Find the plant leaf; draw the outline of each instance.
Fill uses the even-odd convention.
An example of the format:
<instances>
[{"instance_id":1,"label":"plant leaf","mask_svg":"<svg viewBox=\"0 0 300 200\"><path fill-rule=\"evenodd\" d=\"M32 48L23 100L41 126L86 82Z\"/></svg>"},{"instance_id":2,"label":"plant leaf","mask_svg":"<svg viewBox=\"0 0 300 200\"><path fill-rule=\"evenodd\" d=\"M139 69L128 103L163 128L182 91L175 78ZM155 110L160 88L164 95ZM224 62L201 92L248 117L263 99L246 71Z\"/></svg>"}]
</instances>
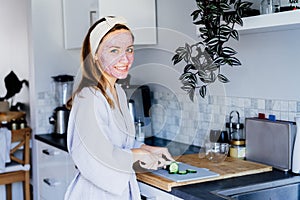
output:
<instances>
[{"instance_id":1,"label":"plant leaf","mask_svg":"<svg viewBox=\"0 0 300 200\"><path fill-rule=\"evenodd\" d=\"M217 76L219 81L223 83L228 83L229 81L229 79L223 75L222 74L218 74Z\"/></svg>"},{"instance_id":2,"label":"plant leaf","mask_svg":"<svg viewBox=\"0 0 300 200\"><path fill-rule=\"evenodd\" d=\"M222 50L223 55L227 56L231 56L236 54L237 53L233 48L229 47L223 47Z\"/></svg>"},{"instance_id":3,"label":"plant leaf","mask_svg":"<svg viewBox=\"0 0 300 200\"><path fill-rule=\"evenodd\" d=\"M196 70L195 66L192 64L187 64L184 69L184 71L185 73L189 71L190 70Z\"/></svg>"},{"instance_id":4,"label":"plant leaf","mask_svg":"<svg viewBox=\"0 0 300 200\"><path fill-rule=\"evenodd\" d=\"M191 15L193 17L193 21L195 21L198 17L200 13L200 10L196 10L192 12Z\"/></svg>"},{"instance_id":5,"label":"plant leaf","mask_svg":"<svg viewBox=\"0 0 300 200\"><path fill-rule=\"evenodd\" d=\"M237 66L241 65L241 62L235 57L231 57L227 58L227 63L231 66Z\"/></svg>"},{"instance_id":6,"label":"plant leaf","mask_svg":"<svg viewBox=\"0 0 300 200\"><path fill-rule=\"evenodd\" d=\"M229 10L232 8L226 3L222 2L220 4L219 3L220 9L225 10Z\"/></svg>"},{"instance_id":7,"label":"plant leaf","mask_svg":"<svg viewBox=\"0 0 300 200\"><path fill-rule=\"evenodd\" d=\"M205 98L207 90L206 92L206 85L202 85L199 90L199 93L202 98Z\"/></svg>"},{"instance_id":8,"label":"plant leaf","mask_svg":"<svg viewBox=\"0 0 300 200\"><path fill-rule=\"evenodd\" d=\"M239 35L237 30L232 30L232 33L231 31L230 36L236 40L239 40Z\"/></svg>"},{"instance_id":9,"label":"plant leaf","mask_svg":"<svg viewBox=\"0 0 300 200\"><path fill-rule=\"evenodd\" d=\"M179 58L179 56L180 55L176 54L172 57L173 65L175 65L181 61Z\"/></svg>"},{"instance_id":10,"label":"plant leaf","mask_svg":"<svg viewBox=\"0 0 300 200\"><path fill-rule=\"evenodd\" d=\"M216 37L214 38L213 38L207 42L207 45L210 46L214 46L218 44L219 40L220 39Z\"/></svg>"},{"instance_id":11,"label":"plant leaf","mask_svg":"<svg viewBox=\"0 0 300 200\"><path fill-rule=\"evenodd\" d=\"M185 48L183 47L179 47L174 51L178 54L179 54L183 51L185 51Z\"/></svg>"},{"instance_id":12,"label":"plant leaf","mask_svg":"<svg viewBox=\"0 0 300 200\"><path fill-rule=\"evenodd\" d=\"M201 78L203 78L207 76L207 73L203 70L199 69L197 74L199 74L197 75Z\"/></svg>"},{"instance_id":13,"label":"plant leaf","mask_svg":"<svg viewBox=\"0 0 300 200\"><path fill-rule=\"evenodd\" d=\"M194 74L190 72L186 72L182 74L181 75L179 78L179 80L189 79L189 76L192 76Z\"/></svg>"},{"instance_id":14,"label":"plant leaf","mask_svg":"<svg viewBox=\"0 0 300 200\"><path fill-rule=\"evenodd\" d=\"M215 65L216 64L219 65L223 65L227 62L223 61L226 59L224 57L220 56L218 57L214 60Z\"/></svg>"}]
</instances>

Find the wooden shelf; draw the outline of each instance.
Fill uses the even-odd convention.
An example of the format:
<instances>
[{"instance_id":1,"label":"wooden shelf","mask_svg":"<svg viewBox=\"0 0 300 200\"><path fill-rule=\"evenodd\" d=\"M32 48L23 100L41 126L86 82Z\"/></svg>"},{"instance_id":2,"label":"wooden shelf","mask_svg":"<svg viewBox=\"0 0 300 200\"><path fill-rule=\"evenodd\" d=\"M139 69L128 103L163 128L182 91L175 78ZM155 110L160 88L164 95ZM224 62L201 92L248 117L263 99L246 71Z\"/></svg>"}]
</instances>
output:
<instances>
[{"instance_id":1,"label":"wooden shelf","mask_svg":"<svg viewBox=\"0 0 300 200\"><path fill-rule=\"evenodd\" d=\"M287 11L278 13L261 15L250 17L243 18L244 25L242 27L237 25L236 28L239 32L239 34L250 34L262 32L267 32L284 30L299 29L300 27L300 10L296 10L294 11Z\"/></svg>"},{"instance_id":2,"label":"wooden shelf","mask_svg":"<svg viewBox=\"0 0 300 200\"><path fill-rule=\"evenodd\" d=\"M5 121L9 122L13 119L18 119L24 117L25 117L26 113L25 112L9 111L7 112L0 112L0 122Z\"/></svg>"}]
</instances>

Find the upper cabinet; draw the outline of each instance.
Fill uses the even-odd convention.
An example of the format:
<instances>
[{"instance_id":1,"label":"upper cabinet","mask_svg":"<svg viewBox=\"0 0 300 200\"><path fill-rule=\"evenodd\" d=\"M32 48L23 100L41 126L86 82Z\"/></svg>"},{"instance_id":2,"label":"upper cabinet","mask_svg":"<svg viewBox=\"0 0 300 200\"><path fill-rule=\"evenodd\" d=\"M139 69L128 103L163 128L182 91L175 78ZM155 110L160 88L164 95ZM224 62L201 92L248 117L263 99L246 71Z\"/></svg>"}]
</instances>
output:
<instances>
[{"instance_id":1,"label":"upper cabinet","mask_svg":"<svg viewBox=\"0 0 300 200\"><path fill-rule=\"evenodd\" d=\"M100 17L104 16L111 15L123 16L128 21L128 25L131 29L135 37L135 45L140 45L157 44L156 19L156 0L98 0L99 10L99 15Z\"/></svg>"},{"instance_id":2,"label":"upper cabinet","mask_svg":"<svg viewBox=\"0 0 300 200\"><path fill-rule=\"evenodd\" d=\"M300 28L300 10L296 10L292 11L288 11L277 13L261 15L250 17L243 18L244 25L242 27L238 26L236 26L236 28L239 32L241 34L249 34L253 33L266 32L284 30L295 29Z\"/></svg>"},{"instance_id":3,"label":"upper cabinet","mask_svg":"<svg viewBox=\"0 0 300 200\"><path fill-rule=\"evenodd\" d=\"M84 38L91 24L95 18L99 18L96 11L98 10L97 0L63 0L63 7L64 41L64 45L65 49L72 49L81 48Z\"/></svg>"},{"instance_id":4,"label":"upper cabinet","mask_svg":"<svg viewBox=\"0 0 300 200\"><path fill-rule=\"evenodd\" d=\"M110 15L116 15L125 17L128 21L128 25L131 29L135 37L135 45L144 45L155 44L157 43L156 20L156 0L97 0L63 0L63 11L64 33L64 45L66 49L76 49L81 48L84 38L91 24L96 21L100 17Z\"/></svg>"}]
</instances>

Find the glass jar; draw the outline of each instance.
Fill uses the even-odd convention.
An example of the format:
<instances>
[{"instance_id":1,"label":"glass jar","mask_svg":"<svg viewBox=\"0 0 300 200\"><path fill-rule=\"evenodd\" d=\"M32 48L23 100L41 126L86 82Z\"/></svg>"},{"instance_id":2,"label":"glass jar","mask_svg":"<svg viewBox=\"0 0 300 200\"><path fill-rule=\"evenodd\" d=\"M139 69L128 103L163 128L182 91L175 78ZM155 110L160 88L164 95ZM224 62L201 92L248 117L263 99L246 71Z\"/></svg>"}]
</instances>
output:
<instances>
[{"instance_id":1,"label":"glass jar","mask_svg":"<svg viewBox=\"0 0 300 200\"><path fill-rule=\"evenodd\" d=\"M230 149L229 151L230 157L238 158L241 159L245 159L246 153L246 148L245 143L241 144L243 143L238 143L234 144L234 143L230 145Z\"/></svg>"},{"instance_id":2,"label":"glass jar","mask_svg":"<svg viewBox=\"0 0 300 200\"><path fill-rule=\"evenodd\" d=\"M281 0L263 0L261 1L260 10L260 14L268 14L280 12Z\"/></svg>"},{"instance_id":3,"label":"glass jar","mask_svg":"<svg viewBox=\"0 0 300 200\"><path fill-rule=\"evenodd\" d=\"M144 127L144 123L139 119L137 123L136 124L136 140L142 142L144 142L145 138Z\"/></svg>"},{"instance_id":4,"label":"glass jar","mask_svg":"<svg viewBox=\"0 0 300 200\"><path fill-rule=\"evenodd\" d=\"M240 158L241 159L245 159L246 149L246 144L245 135L243 129L233 129L232 133L231 131L230 149L230 157Z\"/></svg>"}]
</instances>

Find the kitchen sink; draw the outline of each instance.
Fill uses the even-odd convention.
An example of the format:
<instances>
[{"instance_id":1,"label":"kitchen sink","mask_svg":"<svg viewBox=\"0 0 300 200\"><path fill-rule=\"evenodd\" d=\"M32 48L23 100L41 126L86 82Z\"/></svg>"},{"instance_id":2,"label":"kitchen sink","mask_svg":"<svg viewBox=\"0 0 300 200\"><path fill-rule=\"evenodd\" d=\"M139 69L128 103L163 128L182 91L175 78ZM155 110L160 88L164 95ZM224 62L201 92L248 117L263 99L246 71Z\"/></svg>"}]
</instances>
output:
<instances>
[{"instance_id":1,"label":"kitchen sink","mask_svg":"<svg viewBox=\"0 0 300 200\"><path fill-rule=\"evenodd\" d=\"M285 199L292 200L300 200L300 177L297 176L292 178L264 183L252 185L233 188L222 190L212 191L212 193L224 199L233 200L281 200Z\"/></svg>"}]
</instances>

